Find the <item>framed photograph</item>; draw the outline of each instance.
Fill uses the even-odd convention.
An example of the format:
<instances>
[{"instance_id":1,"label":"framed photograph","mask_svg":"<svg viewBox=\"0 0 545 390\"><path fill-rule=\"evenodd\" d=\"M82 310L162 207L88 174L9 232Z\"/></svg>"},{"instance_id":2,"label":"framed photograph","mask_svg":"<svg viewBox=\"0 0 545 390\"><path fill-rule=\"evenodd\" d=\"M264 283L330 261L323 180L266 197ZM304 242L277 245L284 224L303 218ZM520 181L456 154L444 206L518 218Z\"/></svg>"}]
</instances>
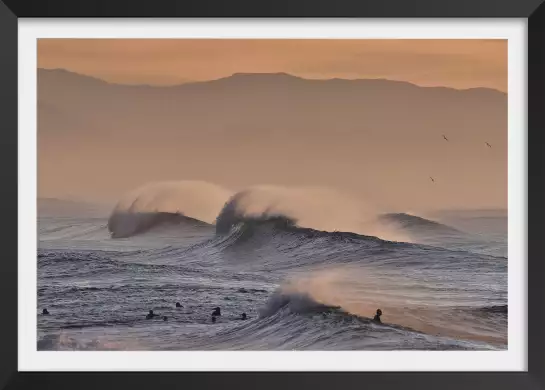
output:
<instances>
[{"instance_id":1,"label":"framed photograph","mask_svg":"<svg viewBox=\"0 0 545 390\"><path fill-rule=\"evenodd\" d=\"M6 1L0 5L1 41L4 55L0 67L4 139L5 215L18 222L5 224L4 242L17 253L7 253L1 267L1 304L5 311L0 386L7 388L63 387L254 386L245 376L275 386L311 387L360 386L446 388L544 389L543 253L537 231L543 222L543 122L545 5L531 0L514 3L484 1L440 5L430 2L257 4L243 1L232 4L182 3L131 4Z\"/></svg>"}]
</instances>

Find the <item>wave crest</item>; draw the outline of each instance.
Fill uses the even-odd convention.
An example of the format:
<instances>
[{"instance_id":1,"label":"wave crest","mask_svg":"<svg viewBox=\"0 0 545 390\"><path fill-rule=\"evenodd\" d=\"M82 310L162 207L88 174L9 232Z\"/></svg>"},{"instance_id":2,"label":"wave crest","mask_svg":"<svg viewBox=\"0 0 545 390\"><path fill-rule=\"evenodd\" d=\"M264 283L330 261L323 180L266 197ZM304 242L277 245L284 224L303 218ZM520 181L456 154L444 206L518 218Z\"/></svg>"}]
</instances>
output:
<instances>
[{"instance_id":1,"label":"wave crest","mask_svg":"<svg viewBox=\"0 0 545 390\"><path fill-rule=\"evenodd\" d=\"M282 310L286 310L290 313L304 314L309 313L322 313L340 309L340 307L320 303L315 300L308 294L295 292L296 291L288 292L282 290L278 290L271 296L264 307L259 310L259 316L262 318L271 316Z\"/></svg>"},{"instance_id":2,"label":"wave crest","mask_svg":"<svg viewBox=\"0 0 545 390\"><path fill-rule=\"evenodd\" d=\"M436 221L405 213L385 213L378 218L386 224L391 224L397 228L409 231L411 233L451 235L464 235L465 233L452 227Z\"/></svg>"},{"instance_id":3,"label":"wave crest","mask_svg":"<svg viewBox=\"0 0 545 390\"><path fill-rule=\"evenodd\" d=\"M216 224L216 233L223 235L229 234L235 226L244 225L246 232L257 224L266 223L282 229L297 227L322 232L349 232L355 235L377 237L384 240L406 242L417 242L433 236L458 236L464 233L451 227L419 217L402 213L387 213L375 206L333 189L317 187L295 188L268 185L254 186L233 194L229 191L211 183L195 181L169 181L149 184L128 193L118 203L108 219L108 229L114 238L129 237L168 223L181 225Z\"/></svg>"},{"instance_id":4,"label":"wave crest","mask_svg":"<svg viewBox=\"0 0 545 390\"><path fill-rule=\"evenodd\" d=\"M230 191L210 183L198 181L169 181L148 184L128 193L117 203L108 220L108 229L113 237L126 237L146 231L159 224L176 221L180 222L182 216L186 217L185 221L193 220L213 224L217 215L231 195Z\"/></svg>"},{"instance_id":5,"label":"wave crest","mask_svg":"<svg viewBox=\"0 0 545 390\"><path fill-rule=\"evenodd\" d=\"M216 220L216 233L221 234L227 234L234 226L251 221L257 222L270 221L282 222L288 226L294 226L328 232L350 232L367 236L374 236L388 240L401 241L407 241L407 237L403 236L396 231L385 226L378 218L380 214L378 209L358 199L335 190L324 188L288 188L276 186L257 186L239 192L230 198L219 214Z\"/></svg>"}]
</instances>

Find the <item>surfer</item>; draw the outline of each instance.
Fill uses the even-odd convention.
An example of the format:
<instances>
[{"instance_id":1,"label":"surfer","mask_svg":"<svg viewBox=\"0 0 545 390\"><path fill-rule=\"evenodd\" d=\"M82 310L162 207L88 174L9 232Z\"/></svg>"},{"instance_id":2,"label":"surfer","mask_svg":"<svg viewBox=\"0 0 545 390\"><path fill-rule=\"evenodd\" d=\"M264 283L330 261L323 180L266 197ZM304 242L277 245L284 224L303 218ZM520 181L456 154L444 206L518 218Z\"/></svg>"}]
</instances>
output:
<instances>
[{"instance_id":1,"label":"surfer","mask_svg":"<svg viewBox=\"0 0 545 390\"><path fill-rule=\"evenodd\" d=\"M373 319L373 321L380 323L381 323L381 321L380 317L382 314L382 313L381 309L377 309L376 314Z\"/></svg>"},{"instance_id":2,"label":"surfer","mask_svg":"<svg viewBox=\"0 0 545 390\"><path fill-rule=\"evenodd\" d=\"M217 316L221 316L221 311L219 307L216 307L213 312L212 315L213 317Z\"/></svg>"},{"instance_id":3,"label":"surfer","mask_svg":"<svg viewBox=\"0 0 545 390\"><path fill-rule=\"evenodd\" d=\"M492 148L492 146L487 142L484 143L490 148Z\"/></svg>"},{"instance_id":4,"label":"surfer","mask_svg":"<svg viewBox=\"0 0 545 390\"><path fill-rule=\"evenodd\" d=\"M247 317L246 313L242 313L241 316L241 320L246 320L247 318Z\"/></svg>"},{"instance_id":5,"label":"surfer","mask_svg":"<svg viewBox=\"0 0 545 390\"><path fill-rule=\"evenodd\" d=\"M434 182L436 181L434 180L433 177L430 176L431 181Z\"/></svg>"},{"instance_id":6,"label":"surfer","mask_svg":"<svg viewBox=\"0 0 545 390\"><path fill-rule=\"evenodd\" d=\"M149 312L146 316L146 319L152 319L154 317L159 316L158 314L154 314L153 311L154 310L149 310Z\"/></svg>"},{"instance_id":7,"label":"surfer","mask_svg":"<svg viewBox=\"0 0 545 390\"><path fill-rule=\"evenodd\" d=\"M179 302L178 303L177 301L175 306L178 308L183 307Z\"/></svg>"},{"instance_id":8,"label":"surfer","mask_svg":"<svg viewBox=\"0 0 545 390\"><path fill-rule=\"evenodd\" d=\"M49 315L49 313L47 309L45 307L42 312L43 315Z\"/></svg>"},{"instance_id":9,"label":"surfer","mask_svg":"<svg viewBox=\"0 0 545 390\"><path fill-rule=\"evenodd\" d=\"M448 142L449 142L448 138L444 135L443 134L443 138Z\"/></svg>"}]
</instances>

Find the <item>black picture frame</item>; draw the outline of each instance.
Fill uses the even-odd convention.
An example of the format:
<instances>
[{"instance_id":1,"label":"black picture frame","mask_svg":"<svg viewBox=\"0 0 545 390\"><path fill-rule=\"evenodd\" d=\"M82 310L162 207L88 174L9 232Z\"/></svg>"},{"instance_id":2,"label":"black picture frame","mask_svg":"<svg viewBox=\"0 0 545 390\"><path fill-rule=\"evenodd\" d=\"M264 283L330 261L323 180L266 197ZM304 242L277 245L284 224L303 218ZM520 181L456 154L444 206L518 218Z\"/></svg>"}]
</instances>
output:
<instances>
[{"instance_id":1,"label":"black picture frame","mask_svg":"<svg viewBox=\"0 0 545 390\"><path fill-rule=\"evenodd\" d=\"M545 127L545 5L541 4L543 0L459 0L451 2L432 0L385 0L373 2L339 0L335 1L320 0L260 2L253 0L214 1L208 0L195 1L185 0L174 1L158 0L151 2L100 0L80 2L72 0L4 0L0 5L0 130L2 191L1 214L4 219L0 239L3 257L0 261L0 307L3 313L0 325L2 340L0 344L0 388L10 389L29 388L81 389L92 388L179 388L273 387L286 386L297 388L361 388L368 387L386 389L406 388L433 389L545 389L545 312L543 302L545 295L545 257L541 228L545 222L543 201L545 197L543 190L545 163L542 152ZM250 373L229 372L169 373L44 373L18 372L17 363L17 239L25 240L17 234L17 182L18 115L17 106L18 86L17 82L18 62L17 24L20 17L276 17L349 17L353 18L390 17L478 17L525 18L528 23L528 239L528 372L478 372L442 373L436 372L378 373L306 372L274 373L270 372Z\"/></svg>"}]
</instances>

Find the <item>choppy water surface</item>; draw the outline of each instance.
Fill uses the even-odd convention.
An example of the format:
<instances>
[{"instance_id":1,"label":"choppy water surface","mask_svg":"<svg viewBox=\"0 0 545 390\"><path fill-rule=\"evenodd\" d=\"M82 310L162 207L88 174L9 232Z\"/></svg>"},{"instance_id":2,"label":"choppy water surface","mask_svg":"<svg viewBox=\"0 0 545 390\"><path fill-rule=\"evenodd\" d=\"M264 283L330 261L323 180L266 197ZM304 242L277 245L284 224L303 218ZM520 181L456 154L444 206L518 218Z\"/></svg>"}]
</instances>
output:
<instances>
[{"instance_id":1,"label":"choppy water surface","mask_svg":"<svg viewBox=\"0 0 545 390\"><path fill-rule=\"evenodd\" d=\"M153 214L144 228L114 239L108 230L108 216L79 215L40 215L38 253L38 349L209 350L292 350L507 349L507 219L505 213L493 217L477 212L456 218L436 217L432 220L405 214L389 214L381 217L415 239L411 243L385 240L355 233L327 232L297 226L285 218L237 219L220 233L216 226L200 220L167 213ZM382 325L370 321L378 307L383 310ZM215 307L220 307L222 315L213 323L210 316ZM150 308L160 317L145 319ZM248 315L247 321L239 319L242 312ZM50 315L40 314L45 306ZM175 308L176 301L184 307Z\"/></svg>"}]
</instances>

